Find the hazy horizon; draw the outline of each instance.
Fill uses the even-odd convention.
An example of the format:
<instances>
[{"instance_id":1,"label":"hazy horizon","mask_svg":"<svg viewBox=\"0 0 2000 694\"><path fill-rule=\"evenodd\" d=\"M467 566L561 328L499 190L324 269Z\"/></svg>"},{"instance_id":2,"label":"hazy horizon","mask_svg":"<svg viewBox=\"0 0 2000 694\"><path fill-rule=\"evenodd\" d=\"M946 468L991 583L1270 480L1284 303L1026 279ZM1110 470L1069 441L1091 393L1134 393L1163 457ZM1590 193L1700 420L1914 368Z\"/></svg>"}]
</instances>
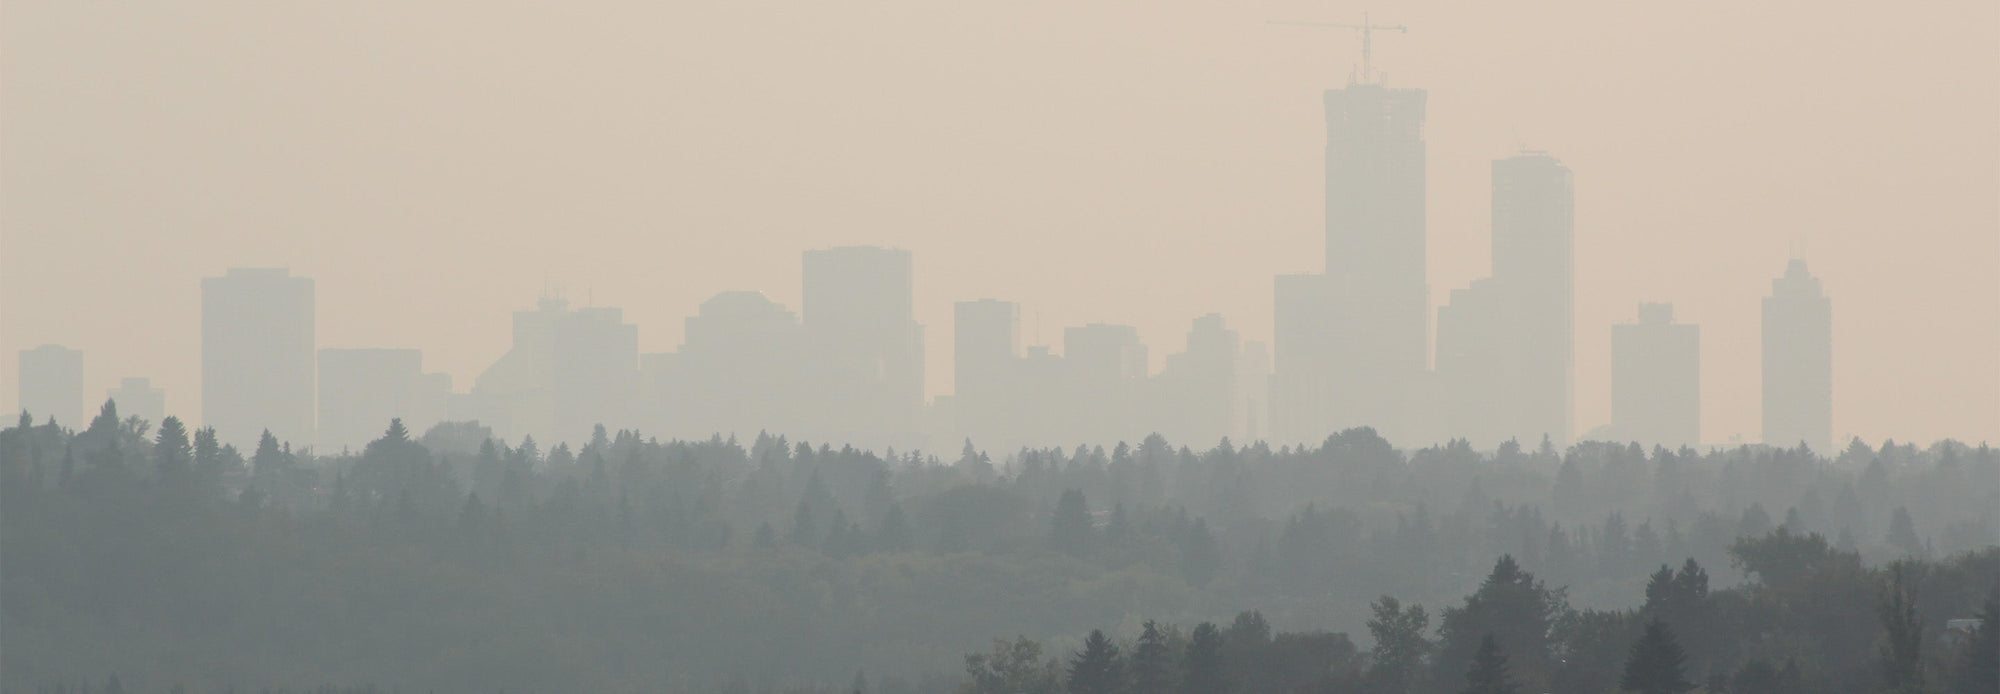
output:
<instances>
[{"instance_id":1,"label":"hazy horizon","mask_svg":"<svg viewBox=\"0 0 2000 694\"><path fill-rule=\"evenodd\" d=\"M1020 302L1024 343L1060 345L1062 328L1096 322L1137 325L1157 371L1198 315L1219 311L1246 340L1271 341L1273 274L1315 270L1322 256L1322 90L1345 85L1359 45L1351 33L1266 25L1267 20L1356 21L1363 9L1411 31L1375 37L1375 64L1393 85L1428 89L1429 280L1432 308L1488 270L1490 162L1525 148L1549 151L1575 172L1576 433L1608 421L1610 324L1632 320L1638 301L1668 301L1702 332L1702 431L1758 439L1759 304L1791 256L1804 257L1834 302L1834 435L1909 441L2000 440L2000 39L1995 6L1915 5L1890 18L1857 6L1701 4L1651 8L1572 3L1540 7L1211 3L1168 11L1140 4L961 7L892 1L856 7L719 4L537 7L476 4L111 6L8 1L0 46L0 405L14 406L17 352L49 342L84 350L87 404L128 375L167 389L167 413L200 417L200 279L237 266L285 266L316 281L320 347L415 347L461 391L507 349L511 313L558 289L576 303L621 307L644 352L672 351L696 305L723 290L753 289L799 311L801 251L850 243L897 246L915 253L916 316L926 327L926 393L951 393L952 302L989 296Z\"/></svg>"}]
</instances>

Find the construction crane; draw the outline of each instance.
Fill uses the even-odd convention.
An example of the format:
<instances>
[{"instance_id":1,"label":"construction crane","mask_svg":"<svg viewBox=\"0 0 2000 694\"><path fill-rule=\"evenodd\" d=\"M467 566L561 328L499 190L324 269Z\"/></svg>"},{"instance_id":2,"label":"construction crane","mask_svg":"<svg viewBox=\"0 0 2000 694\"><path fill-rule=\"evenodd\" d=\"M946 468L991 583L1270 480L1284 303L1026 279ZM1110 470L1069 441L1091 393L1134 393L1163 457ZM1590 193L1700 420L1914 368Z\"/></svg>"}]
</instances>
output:
<instances>
[{"instance_id":1,"label":"construction crane","mask_svg":"<svg viewBox=\"0 0 2000 694\"><path fill-rule=\"evenodd\" d=\"M1368 13L1364 12L1362 22L1358 24L1294 21L1268 21L1269 24L1353 29L1361 32L1362 46L1361 82L1373 82L1371 59L1372 55L1372 31L1377 29L1407 33L1407 28L1403 25L1378 25L1370 23Z\"/></svg>"}]
</instances>

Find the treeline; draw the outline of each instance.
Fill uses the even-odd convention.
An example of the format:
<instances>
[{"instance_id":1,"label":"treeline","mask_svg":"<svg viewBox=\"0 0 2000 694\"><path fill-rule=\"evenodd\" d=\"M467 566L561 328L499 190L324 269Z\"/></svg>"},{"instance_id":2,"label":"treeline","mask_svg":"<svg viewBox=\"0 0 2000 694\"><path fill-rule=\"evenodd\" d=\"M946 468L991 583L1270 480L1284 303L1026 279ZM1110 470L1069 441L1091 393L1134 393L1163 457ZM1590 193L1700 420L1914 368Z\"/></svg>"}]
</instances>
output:
<instances>
[{"instance_id":1,"label":"treeline","mask_svg":"<svg viewBox=\"0 0 2000 694\"><path fill-rule=\"evenodd\" d=\"M1729 553L1757 579L1739 588L1711 591L1707 570L1690 558L1678 570L1663 565L1651 576L1636 610L1573 609L1563 595L1503 555L1475 592L1438 613L1435 631L1426 609L1385 596L1371 604L1371 649L1360 651L1345 634L1322 631L1274 633L1258 611L1241 612L1226 628L1205 621L1187 630L1146 620L1135 637L1121 640L1094 629L1069 653L1053 653L1028 636L996 640L990 650L966 655L963 694L1125 694L1139 692L1194 694L1281 694L1295 692L1351 692L1363 694L1513 694L1519 692L1677 694L1792 694L1856 692L1991 694L2000 688L2000 548L1935 562L1904 560L1871 569L1815 534L1800 536L1783 529L1736 542Z\"/></svg>"},{"instance_id":2,"label":"treeline","mask_svg":"<svg viewBox=\"0 0 2000 694\"><path fill-rule=\"evenodd\" d=\"M1019 450L994 457L967 441L956 456L815 446L775 436L661 442L634 431L602 431L579 445L500 442L475 423L446 423L419 435L395 423L360 452L323 456L268 437L245 453L170 418L158 424L123 418L109 405L81 432L24 417L0 435L0 669L9 688L120 675L153 691L180 682L198 690L380 681L407 690L709 689L733 682L752 690L814 680L844 687L856 671L947 674L958 657L997 632L1052 638L1110 624L1136 630L1138 614L1189 625L1254 608L1275 624L1357 628L1383 593L1434 605L1477 588L1495 556L1509 555L1580 609L1619 607L1644 586L1658 564L1693 557L1703 566L1726 567L1736 538L1821 533L1832 549L1870 565L1898 558L1940 558L2000 544L2000 456L1985 445L1854 444L1832 459L1802 449L1654 450L1600 442L1477 453L1462 443L1403 452L1365 428L1341 432L1314 446L1217 445L1199 452L1152 436L1136 444ZM1712 577L1719 589L1743 579L1725 568Z\"/></svg>"}]
</instances>

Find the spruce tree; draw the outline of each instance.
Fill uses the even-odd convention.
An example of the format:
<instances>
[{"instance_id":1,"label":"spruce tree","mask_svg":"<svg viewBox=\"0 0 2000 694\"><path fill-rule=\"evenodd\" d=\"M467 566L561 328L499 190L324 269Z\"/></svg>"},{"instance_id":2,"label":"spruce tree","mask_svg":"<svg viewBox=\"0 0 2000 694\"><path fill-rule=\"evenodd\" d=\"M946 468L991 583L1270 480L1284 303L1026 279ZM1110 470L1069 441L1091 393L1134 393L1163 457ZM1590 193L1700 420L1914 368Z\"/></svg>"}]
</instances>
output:
<instances>
[{"instance_id":1,"label":"spruce tree","mask_svg":"<svg viewBox=\"0 0 2000 694\"><path fill-rule=\"evenodd\" d=\"M1220 631L1212 622L1202 622L1193 630L1182 660L1182 693L1187 694L1224 694L1228 689L1224 651L1224 641Z\"/></svg>"},{"instance_id":2,"label":"spruce tree","mask_svg":"<svg viewBox=\"0 0 2000 694\"><path fill-rule=\"evenodd\" d=\"M1631 649L1620 684L1621 689L1639 694L1677 694L1691 690L1696 686L1685 677L1686 656L1669 627L1656 617L1648 621L1641 636Z\"/></svg>"},{"instance_id":3,"label":"spruce tree","mask_svg":"<svg viewBox=\"0 0 2000 694\"><path fill-rule=\"evenodd\" d=\"M1147 620L1144 624L1142 634L1132 656L1132 684L1136 692L1171 692L1177 688L1178 680L1172 651L1164 631L1154 620Z\"/></svg>"},{"instance_id":4,"label":"spruce tree","mask_svg":"<svg viewBox=\"0 0 2000 694\"><path fill-rule=\"evenodd\" d=\"M167 416L162 421L157 433L153 453L157 472L161 480L173 484L180 484L186 481L193 468L193 452L186 428L177 417Z\"/></svg>"},{"instance_id":5,"label":"spruce tree","mask_svg":"<svg viewBox=\"0 0 2000 694\"><path fill-rule=\"evenodd\" d=\"M1071 694L1118 694L1124 690L1124 672L1119 649L1102 630L1093 630L1087 638L1083 648L1073 656L1067 675L1067 684Z\"/></svg>"},{"instance_id":6,"label":"spruce tree","mask_svg":"<svg viewBox=\"0 0 2000 694\"><path fill-rule=\"evenodd\" d=\"M1897 561L1890 566L1879 609L1884 631L1884 639L1880 654L1884 689L1888 692L1915 694L1924 691L1924 677L1922 659L1922 621L1916 609L1911 573L1915 567L1910 561Z\"/></svg>"},{"instance_id":7,"label":"spruce tree","mask_svg":"<svg viewBox=\"0 0 2000 694\"><path fill-rule=\"evenodd\" d=\"M1084 495L1080 490L1071 489L1062 493L1055 508L1050 537L1051 546L1060 551L1076 556L1081 556L1087 553L1092 543L1093 524Z\"/></svg>"},{"instance_id":8,"label":"spruce tree","mask_svg":"<svg viewBox=\"0 0 2000 694\"><path fill-rule=\"evenodd\" d=\"M1467 686L1461 694L1519 694L1519 687L1512 679L1507 657L1493 636L1489 634L1484 636L1466 674Z\"/></svg>"}]
</instances>

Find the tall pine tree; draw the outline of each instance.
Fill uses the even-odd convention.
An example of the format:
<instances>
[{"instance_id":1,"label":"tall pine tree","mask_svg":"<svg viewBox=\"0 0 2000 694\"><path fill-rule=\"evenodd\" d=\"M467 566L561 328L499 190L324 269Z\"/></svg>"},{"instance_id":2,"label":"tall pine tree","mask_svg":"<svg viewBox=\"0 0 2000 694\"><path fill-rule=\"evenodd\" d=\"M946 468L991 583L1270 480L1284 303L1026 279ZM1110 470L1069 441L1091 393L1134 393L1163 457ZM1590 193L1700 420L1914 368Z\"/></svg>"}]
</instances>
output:
<instances>
[{"instance_id":1,"label":"tall pine tree","mask_svg":"<svg viewBox=\"0 0 2000 694\"><path fill-rule=\"evenodd\" d=\"M1483 637L1466 673L1467 686L1461 694L1519 694L1519 688L1512 678L1507 657L1492 634Z\"/></svg>"},{"instance_id":2,"label":"tall pine tree","mask_svg":"<svg viewBox=\"0 0 2000 694\"><path fill-rule=\"evenodd\" d=\"M1656 616L1648 621L1640 638L1633 645L1620 682L1621 689L1639 694L1677 694L1691 690L1696 686L1685 677L1686 656L1670 628Z\"/></svg>"},{"instance_id":3,"label":"tall pine tree","mask_svg":"<svg viewBox=\"0 0 2000 694\"><path fill-rule=\"evenodd\" d=\"M1093 630L1085 641L1084 648L1073 656L1067 674L1067 684L1071 694L1119 694L1125 688L1123 665L1119 648L1100 630Z\"/></svg>"}]
</instances>

